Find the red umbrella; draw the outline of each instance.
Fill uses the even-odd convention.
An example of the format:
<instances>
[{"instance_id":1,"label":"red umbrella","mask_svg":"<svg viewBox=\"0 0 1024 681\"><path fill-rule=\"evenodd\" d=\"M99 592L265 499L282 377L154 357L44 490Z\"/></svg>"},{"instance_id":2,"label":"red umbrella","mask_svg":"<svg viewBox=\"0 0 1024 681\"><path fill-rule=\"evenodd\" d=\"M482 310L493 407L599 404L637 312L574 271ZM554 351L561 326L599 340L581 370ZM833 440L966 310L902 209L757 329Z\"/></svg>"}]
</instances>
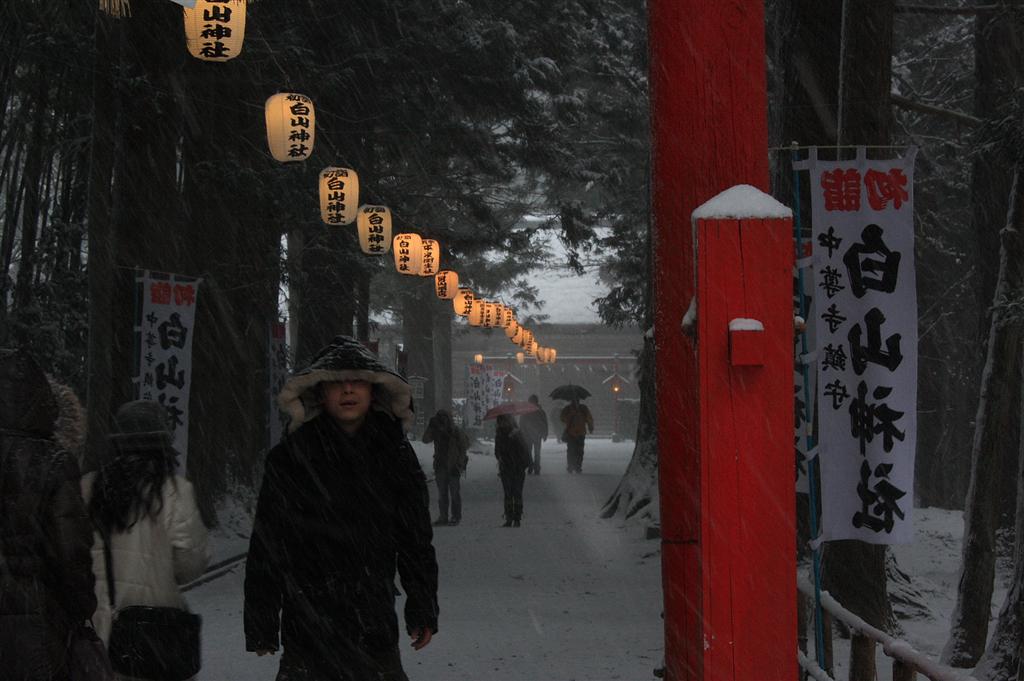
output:
<instances>
[{"instance_id":1,"label":"red umbrella","mask_svg":"<svg viewBox=\"0 0 1024 681\"><path fill-rule=\"evenodd\" d=\"M485 420L494 419L502 415L520 415L540 411L539 407L531 402L507 402L494 407L488 410L483 418Z\"/></svg>"}]
</instances>

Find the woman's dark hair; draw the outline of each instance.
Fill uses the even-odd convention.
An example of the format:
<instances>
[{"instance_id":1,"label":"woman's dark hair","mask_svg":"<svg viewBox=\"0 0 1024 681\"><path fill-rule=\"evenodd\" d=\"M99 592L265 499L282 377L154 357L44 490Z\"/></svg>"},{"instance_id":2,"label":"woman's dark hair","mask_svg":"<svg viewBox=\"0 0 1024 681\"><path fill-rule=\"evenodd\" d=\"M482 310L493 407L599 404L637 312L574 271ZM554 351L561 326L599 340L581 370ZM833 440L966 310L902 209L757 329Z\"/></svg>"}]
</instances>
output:
<instances>
[{"instance_id":1,"label":"woman's dark hair","mask_svg":"<svg viewBox=\"0 0 1024 681\"><path fill-rule=\"evenodd\" d=\"M162 491L167 478L173 479L176 467L176 453L171 447L158 445L150 448L122 447L115 444L109 460L100 466L95 482L89 506L90 515L98 526L109 531L124 532L145 516L158 514L162 510L164 501Z\"/></svg>"}]
</instances>

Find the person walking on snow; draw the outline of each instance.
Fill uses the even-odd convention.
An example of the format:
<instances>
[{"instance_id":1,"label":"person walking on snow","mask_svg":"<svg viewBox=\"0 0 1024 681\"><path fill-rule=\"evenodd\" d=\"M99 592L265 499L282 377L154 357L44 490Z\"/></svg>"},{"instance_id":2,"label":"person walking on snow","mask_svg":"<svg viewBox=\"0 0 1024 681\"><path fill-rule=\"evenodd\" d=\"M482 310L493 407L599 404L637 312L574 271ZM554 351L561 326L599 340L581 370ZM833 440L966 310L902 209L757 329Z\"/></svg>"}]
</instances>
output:
<instances>
[{"instance_id":1,"label":"person walking on snow","mask_svg":"<svg viewBox=\"0 0 1024 681\"><path fill-rule=\"evenodd\" d=\"M594 427L592 415L588 407L580 402L578 398L574 398L568 406L564 407L560 415L560 419L564 425L563 441L567 444L567 469L569 473L581 473L585 439L588 432L592 434Z\"/></svg>"},{"instance_id":2,"label":"person walking on snow","mask_svg":"<svg viewBox=\"0 0 1024 681\"><path fill-rule=\"evenodd\" d=\"M468 463L469 437L457 426L448 410L440 409L430 420L421 442L434 444L433 468L438 489L439 515L434 526L458 525L461 520L460 478ZM452 513L449 516L449 499Z\"/></svg>"},{"instance_id":3,"label":"person walking on snow","mask_svg":"<svg viewBox=\"0 0 1024 681\"><path fill-rule=\"evenodd\" d=\"M82 488L96 532L92 551L98 606L93 621L102 640L109 643L115 609L131 606L143 606L188 609L178 586L200 577L208 564L208 534L198 508L192 484L176 472L178 452L172 447L173 435L166 408L153 400L137 400L121 405L114 417L115 432L109 436L110 451L98 471L83 476ZM114 612L111 607L110 587L113 583ZM107 571L107 547L113 574Z\"/></svg>"},{"instance_id":4,"label":"person walking on snow","mask_svg":"<svg viewBox=\"0 0 1024 681\"><path fill-rule=\"evenodd\" d=\"M405 379L390 371L355 339L339 335L284 385L277 402L292 419L286 435L267 455L246 568L244 610L246 649L263 656L284 647L276 681L407 681L399 653L394 581L396 569L406 594L405 623L415 651L427 646L438 629L438 570L432 539L426 479L402 428L413 425L411 390Z\"/></svg>"},{"instance_id":5,"label":"person walking on snow","mask_svg":"<svg viewBox=\"0 0 1024 681\"><path fill-rule=\"evenodd\" d=\"M528 472L539 476L541 468L541 442L547 440L549 432L548 420L546 415L539 405L539 398L535 393L528 397L529 402L537 406L539 410L525 414L520 417L520 427L532 453L532 462Z\"/></svg>"},{"instance_id":6,"label":"person walking on snow","mask_svg":"<svg viewBox=\"0 0 1024 681\"><path fill-rule=\"evenodd\" d=\"M527 442L512 416L508 414L497 416L495 439L495 455L497 459L504 493L504 527L520 527L523 510L523 488L527 469L532 464Z\"/></svg>"},{"instance_id":7,"label":"person walking on snow","mask_svg":"<svg viewBox=\"0 0 1024 681\"><path fill-rule=\"evenodd\" d=\"M93 537L89 521L79 490L79 469L73 458L56 445L53 438L58 408L42 370L26 352L0 349L0 539L0 676L7 681L66 681L71 678L69 642L73 631L92 616L96 606L90 549Z\"/></svg>"}]
</instances>

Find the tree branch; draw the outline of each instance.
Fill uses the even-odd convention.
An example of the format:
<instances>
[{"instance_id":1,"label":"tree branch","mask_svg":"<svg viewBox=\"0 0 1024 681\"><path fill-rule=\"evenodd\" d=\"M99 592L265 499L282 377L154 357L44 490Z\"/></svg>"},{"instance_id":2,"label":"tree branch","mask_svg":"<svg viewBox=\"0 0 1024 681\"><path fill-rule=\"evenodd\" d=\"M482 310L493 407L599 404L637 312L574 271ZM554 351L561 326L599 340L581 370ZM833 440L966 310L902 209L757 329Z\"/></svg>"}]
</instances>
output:
<instances>
[{"instance_id":1,"label":"tree branch","mask_svg":"<svg viewBox=\"0 0 1024 681\"><path fill-rule=\"evenodd\" d=\"M959 122L977 125L983 121L980 118L961 112L921 103L913 101L895 93L891 93L890 98L893 104L907 110L913 110L937 115L955 120Z\"/></svg>"}]
</instances>

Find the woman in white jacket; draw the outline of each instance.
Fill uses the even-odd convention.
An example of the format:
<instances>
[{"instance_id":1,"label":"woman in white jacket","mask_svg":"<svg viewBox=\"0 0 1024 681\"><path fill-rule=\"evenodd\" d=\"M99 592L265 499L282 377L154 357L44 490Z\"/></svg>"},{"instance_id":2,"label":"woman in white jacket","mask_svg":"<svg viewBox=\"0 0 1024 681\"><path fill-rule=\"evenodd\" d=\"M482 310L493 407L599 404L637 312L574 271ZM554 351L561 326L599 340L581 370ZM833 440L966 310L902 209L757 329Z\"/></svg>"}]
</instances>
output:
<instances>
[{"instance_id":1,"label":"woman in white jacket","mask_svg":"<svg viewBox=\"0 0 1024 681\"><path fill-rule=\"evenodd\" d=\"M164 407L153 401L140 400L123 404L115 416L116 433L110 435L111 453L99 471L83 477L83 495L96 528L104 528L109 539L114 576L115 608L137 605L188 609L178 586L200 577L208 561L206 528L201 519L191 483L175 473L177 452L171 447L172 437ZM108 642L112 623L103 539L97 530L93 548L93 565L98 606L92 622L104 642Z\"/></svg>"}]
</instances>

